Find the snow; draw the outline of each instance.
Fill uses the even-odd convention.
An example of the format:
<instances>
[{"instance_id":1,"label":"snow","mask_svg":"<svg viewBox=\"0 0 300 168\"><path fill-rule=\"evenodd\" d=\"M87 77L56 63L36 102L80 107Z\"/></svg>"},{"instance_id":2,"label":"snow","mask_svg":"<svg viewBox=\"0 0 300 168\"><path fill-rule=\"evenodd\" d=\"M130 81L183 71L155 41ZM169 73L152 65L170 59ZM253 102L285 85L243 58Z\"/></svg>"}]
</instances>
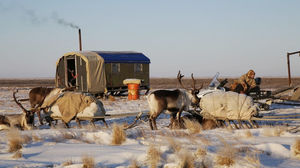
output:
<instances>
[{"instance_id":1,"label":"snow","mask_svg":"<svg viewBox=\"0 0 300 168\"><path fill-rule=\"evenodd\" d=\"M120 145L112 145L113 132L111 124L116 123L120 125L132 123L136 117L108 118L107 123L111 126L107 129L101 121L96 122L96 128L91 127L88 122L82 122L83 128L78 128L76 122L72 120L70 129L65 129L60 121L54 129L46 125L40 126L36 117L35 121L38 128L19 132L24 137L32 137L26 142L24 142L21 150L22 156L19 158L13 158L14 153L8 153L9 143L9 138L7 130L0 131L0 167L60 167L77 168L83 166L83 158L88 157L93 159L96 167L101 167L114 168L112 167L124 168L130 166L134 161L141 167L149 167L150 160L155 158L155 155L150 155L149 150L153 147L159 151L158 154L160 158L157 162L157 166L172 168L178 167L182 167L183 158L191 158L195 167L226 167L225 165L218 165L217 156L228 156L235 161L232 165L227 167L287 167L293 168L300 167L300 157L295 156L294 143L300 139L299 126L299 121L277 122L259 122L261 128L249 129L237 129L219 128L211 130L202 130L196 134L190 134L188 130L171 130L167 128L169 121L169 117L166 113L158 117L157 123L159 130L154 131L150 130L148 122L138 122L137 126L125 131L126 135L126 140ZM148 110L148 106L145 96L141 96L140 100L129 101L124 97L116 97L116 101L106 100L101 100L108 114L114 114L144 112ZM12 90L15 88L0 88L0 114L22 113L20 109L12 100ZM263 115L275 115L300 114L300 107L287 105L272 104L270 110L259 112ZM30 89L24 88L17 93L18 98L26 98ZM22 102L26 108L29 108L29 102ZM205 154L198 154L200 149L204 150Z\"/></svg>"}]
</instances>

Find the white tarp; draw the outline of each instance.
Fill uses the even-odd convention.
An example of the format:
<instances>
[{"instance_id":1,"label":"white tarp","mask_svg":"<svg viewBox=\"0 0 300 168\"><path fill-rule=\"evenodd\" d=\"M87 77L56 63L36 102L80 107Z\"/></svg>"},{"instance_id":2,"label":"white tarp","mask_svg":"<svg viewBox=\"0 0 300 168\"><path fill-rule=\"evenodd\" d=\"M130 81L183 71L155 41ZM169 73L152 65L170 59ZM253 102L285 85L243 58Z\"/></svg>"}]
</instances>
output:
<instances>
[{"instance_id":1,"label":"white tarp","mask_svg":"<svg viewBox=\"0 0 300 168\"><path fill-rule=\"evenodd\" d=\"M202 97L200 103L200 108L202 109L201 114L204 116L220 117L231 120L236 120L238 119L247 120L258 113L258 109L256 105L254 105L253 100L251 97L244 94L240 94L233 92L213 92Z\"/></svg>"}]
</instances>

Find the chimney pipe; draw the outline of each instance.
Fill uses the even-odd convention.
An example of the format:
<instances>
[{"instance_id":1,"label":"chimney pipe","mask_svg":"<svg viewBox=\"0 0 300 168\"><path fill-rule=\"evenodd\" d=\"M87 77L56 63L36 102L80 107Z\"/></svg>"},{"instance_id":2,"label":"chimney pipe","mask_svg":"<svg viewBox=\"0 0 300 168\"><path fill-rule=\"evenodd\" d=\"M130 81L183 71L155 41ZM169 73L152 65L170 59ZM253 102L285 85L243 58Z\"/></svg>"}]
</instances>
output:
<instances>
[{"instance_id":1,"label":"chimney pipe","mask_svg":"<svg viewBox=\"0 0 300 168\"><path fill-rule=\"evenodd\" d=\"M81 36L81 29L80 28L78 29L79 33L79 50L82 51L82 47Z\"/></svg>"}]
</instances>

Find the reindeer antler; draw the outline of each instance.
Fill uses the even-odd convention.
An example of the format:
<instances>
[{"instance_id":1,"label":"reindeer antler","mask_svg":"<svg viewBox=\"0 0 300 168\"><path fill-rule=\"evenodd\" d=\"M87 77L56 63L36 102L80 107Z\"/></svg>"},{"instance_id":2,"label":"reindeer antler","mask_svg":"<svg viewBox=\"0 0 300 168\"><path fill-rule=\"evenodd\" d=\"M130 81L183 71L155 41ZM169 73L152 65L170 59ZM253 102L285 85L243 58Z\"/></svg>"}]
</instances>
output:
<instances>
[{"instance_id":1,"label":"reindeer antler","mask_svg":"<svg viewBox=\"0 0 300 168\"><path fill-rule=\"evenodd\" d=\"M178 81L182 88L187 89L183 84L181 79L185 76L181 74L180 69L177 76Z\"/></svg>"},{"instance_id":2,"label":"reindeer antler","mask_svg":"<svg viewBox=\"0 0 300 168\"><path fill-rule=\"evenodd\" d=\"M19 91L17 90L13 92L13 96L14 100L16 103L25 113L29 112L29 110L25 109L21 103L17 100L15 94Z\"/></svg>"},{"instance_id":3,"label":"reindeer antler","mask_svg":"<svg viewBox=\"0 0 300 168\"><path fill-rule=\"evenodd\" d=\"M198 91L203 88L203 82L201 86L201 87L196 89L195 84L196 83L194 77L193 78L193 74L192 72L191 76L193 84L192 87L193 85L193 90L196 91L197 90Z\"/></svg>"},{"instance_id":4,"label":"reindeer antler","mask_svg":"<svg viewBox=\"0 0 300 168\"><path fill-rule=\"evenodd\" d=\"M203 88L203 84L202 82L201 87L200 87L196 90L201 90Z\"/></svg>"},{"instance_id":5,"label":"reindeer antler","mask_svg":"<svg viewBox=\"0 0 300 168\"><path fill-rule=\"evenodd\" d=\"M193 72L191 75L192 80L192 84L193 90L196 90L195 84L195 80L193 76Z\"/></svg>"},{"instance_id":6,"label":"reindeer antler","mask_svg":"<svg viewBox=\"0 0 300 168\"><path fill-rule=\"evenodd\" d=\"M196 88L196 82L193 76L193 72L191 75L192 81L192 90L194 91L198 91L203 88L203 82L200 88ZM185 76L181 74L180 69L177 76L177 77L179 84L185 89L187 89L183 84L181 79Z\"/></svg>"}]
</instances>

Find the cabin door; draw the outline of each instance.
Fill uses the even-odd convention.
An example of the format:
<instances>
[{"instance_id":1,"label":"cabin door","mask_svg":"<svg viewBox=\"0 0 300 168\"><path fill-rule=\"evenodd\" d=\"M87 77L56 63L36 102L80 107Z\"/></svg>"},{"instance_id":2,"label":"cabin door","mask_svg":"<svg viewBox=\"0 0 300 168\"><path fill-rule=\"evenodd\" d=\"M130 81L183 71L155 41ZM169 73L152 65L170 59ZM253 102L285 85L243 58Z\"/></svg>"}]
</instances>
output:
<instances>
[{"instance_id":1,"label":"cabin door","mask_svg":"<svg viewBox=\"0 0 300 168\"><path fill-rule=\"evenodd\" d=\"M74 55L70 56L67 56L65 60L65 65L66 63L65 67L68 67L65 70L65 74L67 74L66 77L65 76L67 82L66 82L68 87L72 87L77 86L77 78L78 74L77 76L76 60Z\"/></svg>"},{"instance_id":2,"label":"cabin door","mask_svg":"<svg viewBox=\"0 0 300 168\"><path fill-rule=\"evenodd\" d=\"M86 63L81 57L77 56L76 57L77 73L78 74L77 81L77 89L83 92L88 92L87 83L87 78Z\"/></svg>"},{"instance_id":3,"label":"cabin door","mask_svg":"<svg viewBox=\"0 0 300 168\"><path fill-rule=\"evenodd\" d=\"M64 88L65 86L65 72L64 61L64 57L62 57L59 61L58 66L57 64L56 75L56 87Z\"/></svg>"}]
</instances>

